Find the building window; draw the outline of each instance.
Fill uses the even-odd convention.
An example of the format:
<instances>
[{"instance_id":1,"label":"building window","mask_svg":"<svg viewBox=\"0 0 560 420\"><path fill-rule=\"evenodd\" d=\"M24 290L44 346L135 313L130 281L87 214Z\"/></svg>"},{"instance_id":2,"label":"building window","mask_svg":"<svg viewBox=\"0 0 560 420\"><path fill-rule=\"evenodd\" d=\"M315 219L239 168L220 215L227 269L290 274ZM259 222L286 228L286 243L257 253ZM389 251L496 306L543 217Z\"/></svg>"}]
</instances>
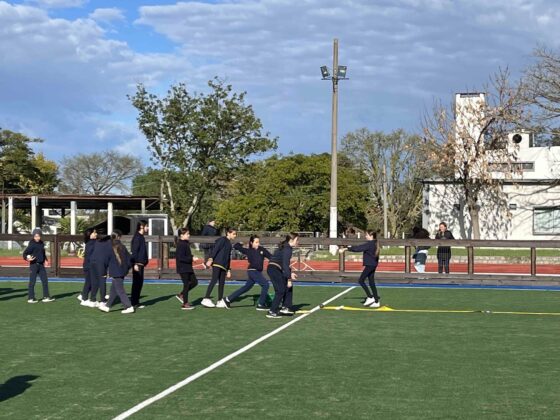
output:
<instances>
[{"instance_id":1,"label":"building window","mask_svg":"<svg viewBox=\"0 0 560 420\"><path fill-rule=\"evenodd\" d=\"M508 172L512 171L519 172L534 172L535 168L534 162L517 162L513 163L490 163L490 169L494 171L501 172Z\"/></svg>"},{"instance_id":2,"label":"building window","mask_svg":"<svg viewBox=\"0 0 560 420\"><path fill-rule=\"evenodd\" d=\"M560 208L534 208L533 222L534 224L533 229L535 234L556 234L560 233Z\"/></svg>"}]
</instances>

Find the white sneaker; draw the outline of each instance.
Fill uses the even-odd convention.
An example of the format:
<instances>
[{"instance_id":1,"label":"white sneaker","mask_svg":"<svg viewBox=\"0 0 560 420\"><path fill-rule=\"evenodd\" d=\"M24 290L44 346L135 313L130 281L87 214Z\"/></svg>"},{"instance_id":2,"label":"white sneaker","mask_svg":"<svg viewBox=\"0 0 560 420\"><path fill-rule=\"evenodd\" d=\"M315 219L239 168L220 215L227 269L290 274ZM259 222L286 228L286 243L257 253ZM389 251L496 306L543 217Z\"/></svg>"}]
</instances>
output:
<instances>
[{"instance_id":1,"label":"white sneaker","mask_svg":"<svg viewBox=\"0 0 560 420\"><path fill-rule=\"evenodd\" d=\"M110 308L104 303L100 303L98 307L98 309L104 312L107 312L107 314L110 310Z\"/></svg>"},{"instance_id":2,"label":"white sneaker","mask_svg":"<svg viewBox=\"0 0 560 420\"><path fill-rule=\"evenodd\" d=\"M100 304L100 302L94 301L92 303L92 308L99 308Z\"/></svg>"},{"instance_id":3,"label":"white sneaker","mask_svg":"<svg viewBox=\"0 0 560 420\"><path fill-rule=\"evenodd\" d=\"M81 303L83 300L82 295L81 294L77 296L77 298Z\"/></svg>"},{"instance_id":4,"label":"white sneaker","mask_svg":"<svg viewBox=\"0 0 560 420\"><path fill-rule=\"evenodd\" d=\"M216 306L209 298L205 298L201 300L201 305L207 308L214 308Z\"/></svg>"},{"instance_id":5,"label":"white sneaker","mask_svg":"<svg viewBox=\"0 0 560 420\"><path fill-rule=\"evenodd\" d=\"M34 299L29 299L28 298L27 303L32 303L30 304L34 303L38 303L38 300Z\"/></svg>"},{"instance_id":6,"label":"white sneaker","mask_svg":"<svg viewBox=\"0 0 560 420\"><path fill-rule=\"evenodd\" d=\"M41 301L41 302L46 303L47 303L55 301L55 299L51 297L44 297Z\"/></svg>"},{"instance_id":7,"label":"white sneaker","mask_svg":"<svg viewBox=\"0 0 560 420\"><path fill-rule=\"evenodd\" d=\"M375 303L375 299L373 303L369 305L372 308L379 308L381 306L380 301L376 302Z\"/></svg>"},{"instance_id":8,"label":"white sneaker","mask_svg":"<svg viewBox=\"0 0 560 420\"><path fill-rule=\"evenodd\" d=\"M371 297L371 298L368 297L365 301L363 305L364 306L369 306L373 303L375 302L375 298Z\"/></svg>"},{"instance_id":9,"label":"white sneaker","mask_svg":"<svg viewBox=\"0 0 560 420\"><path fill-rule=\"evenodd\" d=\"M89 300L82 300L80 304L82 306L88 307L92 308L95 307L93 302Z\"/></svg>"},{"instance_id":10,"label":"white sneaker","mask_svg":"<svg viewBox=\"0 0 560 420\"><path fill-rule=\"evenodd\" d=\"M132 306L128 307L128 308L121 311L122 314L127 314L134 313L135 311L133 306Z\"/></svg>"},{"instance_id":11,"label":"white sneaker","mask_svg":"<svg viewBox=\"0 0 560 420\"><path fill-rule=\"evenodd\" d=\"M217 308L222 308L229 309L229 307L226 302L225 302L224 299L220 300L219 300L216 305Z\"/></svg>"}]
</instances>

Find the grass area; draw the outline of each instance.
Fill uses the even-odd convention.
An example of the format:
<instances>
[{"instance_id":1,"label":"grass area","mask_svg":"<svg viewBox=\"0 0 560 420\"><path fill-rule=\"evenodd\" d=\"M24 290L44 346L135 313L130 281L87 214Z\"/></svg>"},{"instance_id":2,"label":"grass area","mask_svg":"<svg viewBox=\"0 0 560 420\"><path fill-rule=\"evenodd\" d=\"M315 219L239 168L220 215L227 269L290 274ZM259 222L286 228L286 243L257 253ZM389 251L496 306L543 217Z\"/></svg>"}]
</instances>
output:
<instances>
[{"instance_id":1,"label":"grass area","mask_svg":"<svg viewBox=\"0 0 560 420\"><path fill-rule=\"evenodd\" d=\"M184 417L203 418L398 418L463 419L482 418L511 419L560 418L559 382L560 366L557 331L560 317L470 314L319 311L139 413L132 418L158 419ZM267 319L254 309L253 295L235 303L232 310L202 309L182 313L174 296L180 287L173 285L145 285L146 308L126 317L115 311L109 314L78 306L76 298L80 284L51 283L52 294L58 297L56 303L28 305L25 301L25 282L0 282L0 316L4 321L0 351L2 363L0 383L18 383L16 378L28 375L36 378L16 388L2 385L0 418L110 418L200 370L288 321ZM395 308L440 309L466 309L552 312L559 311L560 292L485 290L403 289L381 288L383 303ZM340 288L296 287L295 302L309 308L340 292ZM357 288L332 304L358 306L363 293ZM195 289L193 301L202 296L205 286Z\"/></svg>"}]
</instances>

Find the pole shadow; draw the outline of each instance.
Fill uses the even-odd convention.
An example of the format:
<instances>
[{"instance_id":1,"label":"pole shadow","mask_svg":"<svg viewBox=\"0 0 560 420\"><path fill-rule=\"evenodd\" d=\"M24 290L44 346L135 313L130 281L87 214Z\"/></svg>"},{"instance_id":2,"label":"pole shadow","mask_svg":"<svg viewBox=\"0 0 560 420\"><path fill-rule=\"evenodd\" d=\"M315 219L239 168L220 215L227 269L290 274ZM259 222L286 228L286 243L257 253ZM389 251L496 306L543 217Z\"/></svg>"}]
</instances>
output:
<instances>
[{"instance_id":1,"label":"pole shadow","mask_svg":"<svg viewBox=\"0 0 560 420\"><path fill-rule=\"evenodd\" d=\"M16 376L9 379L4 383L0 385L0 403L9 399L17 396L23 393L32 386L32 382L40 377L36 375L19 375L21 376Z\"/></svg>"}]
</instances>

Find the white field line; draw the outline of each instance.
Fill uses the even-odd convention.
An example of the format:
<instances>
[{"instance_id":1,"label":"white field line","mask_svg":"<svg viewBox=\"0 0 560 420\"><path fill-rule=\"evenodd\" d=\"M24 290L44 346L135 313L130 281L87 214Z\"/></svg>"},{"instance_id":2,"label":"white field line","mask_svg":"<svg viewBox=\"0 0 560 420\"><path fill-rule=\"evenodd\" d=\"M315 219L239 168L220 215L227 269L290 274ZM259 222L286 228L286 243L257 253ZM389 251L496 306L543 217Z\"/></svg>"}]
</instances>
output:
<instances>
[{"instance_id":1,"label":"white field line","mask_svg":"<svg viewBox=\"0 0 560 420\"><path fill-rule=\"evenodd\" d=\"M353 286L346 289L342 292L327 300L320 305L316 306L307 313L298 316L291 321L285 324L248 344L240 349L219 360L211 365L188 377L174 385L168 388L156 395L145 400L133 407L115 417L114 420L120 420L125 419L136 413L159 400L164 398L174 392L194 381L254 347L262 342L302 320L313 313L319 310L321 305L325 306L335 300L357 287Z\"/></svg>"}]
</instances>

